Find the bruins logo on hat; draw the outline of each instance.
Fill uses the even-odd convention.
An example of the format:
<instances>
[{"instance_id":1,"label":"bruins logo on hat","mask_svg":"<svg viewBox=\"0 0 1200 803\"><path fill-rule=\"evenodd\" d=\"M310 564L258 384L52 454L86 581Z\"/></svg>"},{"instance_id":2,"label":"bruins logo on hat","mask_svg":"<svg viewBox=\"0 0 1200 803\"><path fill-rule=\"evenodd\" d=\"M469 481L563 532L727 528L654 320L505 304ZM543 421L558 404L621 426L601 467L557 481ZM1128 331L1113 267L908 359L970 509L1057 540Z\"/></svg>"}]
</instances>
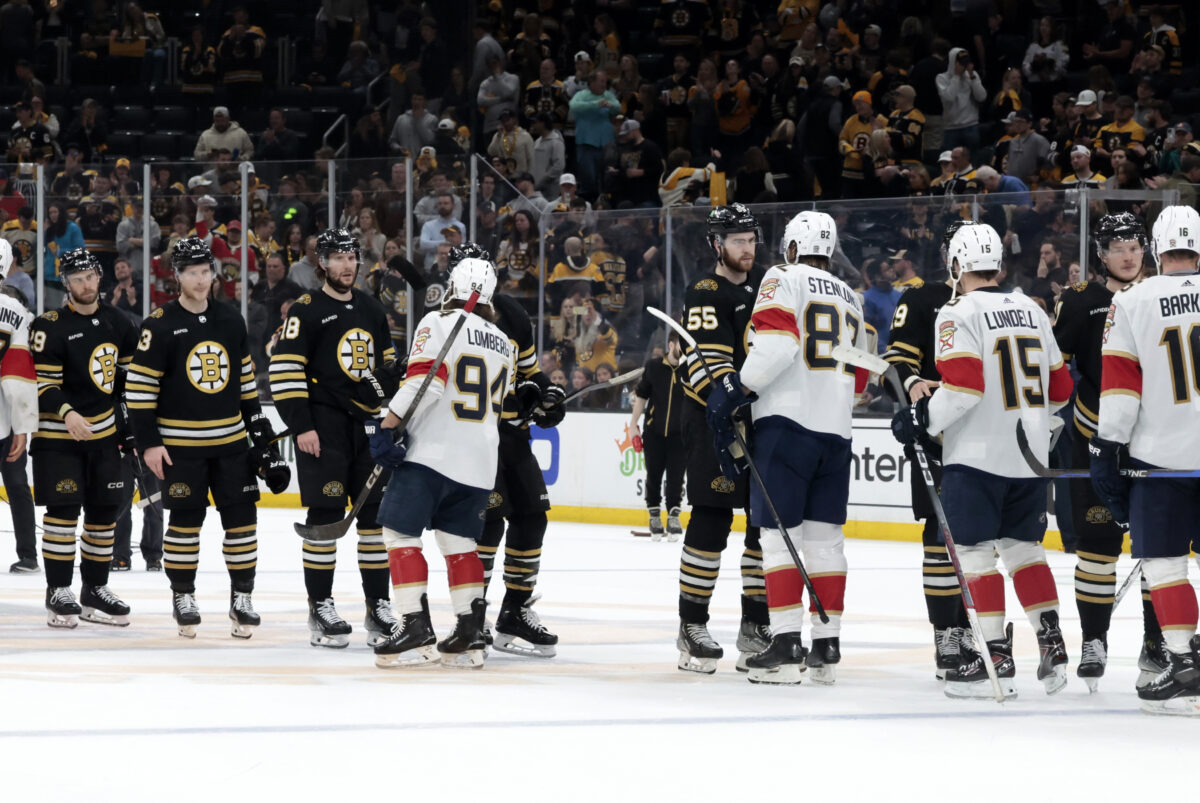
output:
<instances>
[{"instance_id":1,"label":"bruins logo on hat","mask_svg":"<svg viewBox=\"0 0 1200 803\"><path fill-rule=\"evenodd\" d=\"M178 482L171 484L168 490L168 495L170 498L179 499L185 498L191 495L191 491L190 486L185 483Z\"/></svg>"},{"instance_id":2,"label":"bruins logo on hat","mask_svg":"<svg viewBox=\"0 0 1200 803\"><path fill-rule=\"evenodd\" d=\"M329 497L340 497L345 495L345 490L343 484L337 481L332 481L325 484L322 489L322 494Z\"/></svg>"},{"instance_id":3,"label":"bruins logo on hat","mask_svg":"<svg viewBox=\"0 0 1200 803\"><path fill-rule=\"evenodd\" d=\"M79 488L77 483L72 479L63 479L56 483L55 488L56 492L63 494L70 494L78 492Z\"/></svg>"},{"instance_id":4,"label":"bruins logo on hat","mask_svg":"<svg viewBox=\"0 0 1200 803\"><path fill-rule=\"evenodd\" d=\"M1108 509L1102 506L1091 506L1086 512L1085 519L1089 524L1102 524L1112 521L1112 515Z\"/></svg>"},{"instance_id":5,"label":"bruins logo on hat","mask_svg":"<svg viewBox=\"0 0 1200 803\"><path fill-rule=\"evenodd\" d=\"M718 493L731 494L735 491L735 483L722 475L714 479L711 483L711 488Z\"/></svg>"}]
</instances>

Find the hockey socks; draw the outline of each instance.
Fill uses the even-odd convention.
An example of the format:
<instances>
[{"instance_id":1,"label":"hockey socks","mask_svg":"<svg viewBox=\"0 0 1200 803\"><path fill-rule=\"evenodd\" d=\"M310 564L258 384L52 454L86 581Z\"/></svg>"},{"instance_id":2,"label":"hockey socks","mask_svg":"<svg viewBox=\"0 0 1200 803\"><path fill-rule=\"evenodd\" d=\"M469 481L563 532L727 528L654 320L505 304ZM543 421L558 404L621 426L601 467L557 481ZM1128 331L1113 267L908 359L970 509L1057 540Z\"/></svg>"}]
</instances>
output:
<instances>
[{"instance_id":1,"label":"hockey socks","mask_svg":"<svg viewBox=\"0 0 1200 803\"><path fill-rule=\"evenodd\" d=\"M1077 564L1074 576L1075 595L1084 641L1103 637L1109 629L1115 597L1118 554L1121 546L1118 541L1115 554L1108 554L1109 550L1093 551L1077 550Z\"/></svg>"},{"instance_id":2,"label":"hockey socks","mask_svg":"<svg viewBox=\"0 0 1200 803\"><path fill-rule=\"evenodd\" d=\"M357 558L365 597L369 599L386 599L389 595L389 559L387 550L383 542L382 527L365 527L360 526L357 530L358 537Z\"/></svg>"},{"instance_id":3,"label":"hockey socks","mask_svg":"<svg viewBox=\"0 0 1200 803\"><path fill-rule=\"evenodd\" d=\"M680 588L679 611L681 620L685 622L704 623L708 621L708 607L719 571L721 553L701 550L685 545L682 551L680 570Z\"/></svg>"},{"instance_id":4,"label":"hockey socks","mask_svg":"<svg viewBox=\"0 0 1200 803\"><path fill-rule=\"evenodd\" d=\"M51 588L68 587L72 585L76 552L76 529L79 511L78 507L48 506L43 520L42 555L45 567L47 586Z\"/></svg>"},{"instance_id":5,"label":"hockey socks","mask_svg":"<svg viewBox=\"0 0 1200 803\"><path fill-rule=\"evenodd\" d=\"M1013 582L1014 590L1036 632L1043 628L1041 613L1051 611L1057 616L1058 608L1058 597L1051 571L1043 559L1020 567L1010 572Z\"/></svg>"},{"instance_id":6,"label":"hockey socks","mask_svg":"<svg viewBox=\"0 0 1200 803\"><path fill-rule=\"evenodd\" d=\"M1195 633L1200 615L1195 591L1187 579L1187 556L1168 558L1145 558L1143 564L1143 571L1149 584L1157 620L1162 630L1164 644L1169 651L1178 654L1188 653L1191 649L1190 641Z\"/></svg>"},{"instance_id":7,"label":"hockey socks","mask_svg":"<svg viewBox=\"0 0 1200 803\"><path fill-rule=\"evenodd\" d=\"M206 511L202 508L187 509L170 511L168 526L163 538L164 558L164 568L173 591L182 594L194 594L199 549L200 533Z\"/></svg>"},{"instance_id":8,"label":"hockey socks","mask_svg":"<svg viewBox=\"0 0 1200 803\"><path fill-rule=\"evenodd\" d=\"M99 518L102 523L90 520L86 514L81 542L81 554L80 575L85 584L95 587L105 586L108 582L109 570L113 553L116 511L105 508Z\"/></svg>"},{"instance_id":9,"label":"hockey socks","mask_svg":"<svg viewBox=\"0 0 1200 803\"><path fill-rule=\"evenodd\" d=\"M965 625L965 615L961 599L961 590L946 548L938 542L940 531L936 518L931 516L924 521L922 538L923 542L922 581L925 602L929 621L935 630L944 630Z\"/></svg>"},{"instance_id":10,"label":"hockey socks","mask_svg":"<svg viewBox=\"0 0 1200 803\"><path fill-rule=\"evenodd\" d=\"M427 594L428 566L423 554L419 538L399 536L391 531L387 531L389 544L405 544L401 546L392 546L387 551L391 581L393 590L393 603L397 611L403 615L419 613L422 609L422 598Z\"/></svg>"},{"instance_id":11,"label":"hockey socks","mask_svg":"<svg viewBox=\"0 0 1200 803\"><path fill-rule=\"evenodd\" d=\"M446 554L445 559L447 567L452 605L456 614L460 616L471 613L473 600L482 597L483 579L482 565L474 551L455 554Z\"/></svg>"},{"instance_id":12,"label":"hockey socks","mask_svg":"<svg viewBox=\"0 0 1200 803\"><path fill-rule=\"evenodd\" d=\"M304 539L302 548L304 577L307 596L311 600L325 600L332 596L333 579L336 566L338 544L336 540L320 541ZM309 508L307 512L306 523L310 525L335 523L343 518L344 510L336 508Z\"/></svg>"}]
</instances>

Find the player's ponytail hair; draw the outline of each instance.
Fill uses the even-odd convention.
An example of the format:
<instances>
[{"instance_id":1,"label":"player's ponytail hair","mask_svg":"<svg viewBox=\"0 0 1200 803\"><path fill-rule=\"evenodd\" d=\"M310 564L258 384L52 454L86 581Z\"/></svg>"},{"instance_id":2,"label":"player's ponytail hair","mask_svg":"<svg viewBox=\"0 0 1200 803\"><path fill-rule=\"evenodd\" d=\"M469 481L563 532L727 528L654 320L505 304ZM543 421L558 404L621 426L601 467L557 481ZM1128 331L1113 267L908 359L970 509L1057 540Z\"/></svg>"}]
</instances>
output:
<instances>
[{"instance_id":1,"label":"player's ponytail hair","mask_svg":"<svg viewBox=\"0 0 1200 803\"><path fill-rule=\"evenodd\" d=\"M497 322L497 315L492 305L478 302L471 312L492 323ZM444 302L442 310L455 310L462 309L466 306L466 301L459 299L449 299Z\"/></svg>"}]
</instances>

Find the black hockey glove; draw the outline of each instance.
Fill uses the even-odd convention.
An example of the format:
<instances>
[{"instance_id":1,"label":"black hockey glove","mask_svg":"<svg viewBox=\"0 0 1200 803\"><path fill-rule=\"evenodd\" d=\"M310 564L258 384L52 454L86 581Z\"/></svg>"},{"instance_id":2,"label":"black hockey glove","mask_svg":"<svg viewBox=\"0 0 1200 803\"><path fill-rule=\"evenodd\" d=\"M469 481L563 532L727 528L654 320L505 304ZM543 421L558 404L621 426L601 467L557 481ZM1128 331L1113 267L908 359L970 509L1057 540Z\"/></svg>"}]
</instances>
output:
<instances>
[{"instance_id":1,"label":"black hockey glove","mask_svg":"<svg viewBox=\"0 0 1200 803\"><path fill-rule=\"evenodd\" d=\"M516 398L518 419L522 421L532 418L541 401L542 395L541 386L533 380L523 379L518 382L514 391Z\"/></svg>"},{"instance_id":2,"label":"black hockey glove","mask_svg":"<svg viewBox=\"0 0 1200 803\"><path fill-rule=\"evenodd\" d=\"M260 412L251 417L246 427L253 446L259 448L266 448L277 438L275 434L268 418Z\"/></svg>"},{"instance_id":3,"label":"black hockey glove","mask_svg":"<svg viewBox=\"0 0 1200 803\"><path fill-rule=\"evenodd\" d=\"M565 418L566 412L563 402L566 397L566 390L557 384L551 384L541 391L540 402L534 410L532 420L540 429L549 429L555 427Z\"/></svg>"},{"instance_id":4,"label":"black hockey glove","mask_svg":"<svg viewBox=\"0 0 1200 803\"><path fill-rule=\"evenodd\" d=\"M1105 503L1115 522L1124 529L1128 529L1129 515L1130 480L1121 474L1120 463L1124 445L1096 437L1092 437L1088 444L1092 487Z\"/></svg>"},{"instance_id":5,"label":"black hockey glove","mask_svg":"<svg viewBox=\"0 0 1200 803\"><path fill-rule=\"evenodd\" d=\"M714 447L722 475L732 481L736 481L746 469L746 463L735 433L735 427L743 426L726 418L720 427L713 427L714 439Z\"/></svg>"},{"instance_id":6,"label":"black hockey glove","mask_svg":"<svg viewBox=\"0 0 1200 803\"><path fill-rule=\"evenodd\" d=\"M755 398L754 394L745 391L737 374L730 372L719 377L713 384L706 401L706 415L709 425L715 432L724 427L730 427L733 415L742 407L749 405Z\"/></svg>"},{"instance_id":7,"label":"black hockey glove","mask_svg":"<svg viewBox=\"0 0 1200 803\"><path fill-rule=\"evenodd\" d=\"M267 446L252 446L249 453L249 460L251 468L256 476L264 480L269 490L274 494L280 494L286 491L291 481L291 473L290 468L282 456L277 445L269 442Z\"/></svg>"},{"instance_id":8,"label":"black hockey glove","mask_svg":"<svg viewBox=\"0 0 1200 803\"><path fill-rule=\"evenodd\" d=\"M896 440L905 445L911 445L920 441L923 446L931 440L927 432L928 422L928 407L929 397L922 397L909 407L903 408L894 415L891 424L891 429Z\"/></svg>"},{"instance_id":9,"label":"black hockey glove","mask_svg":"<svg viewBox=\"0 0 1200 803\"><path fill-rule=\"evenodd\" d=\"M382 428L382 419L375 419L365 422L364 427L369 440L371 455L378 465L391 470L397 470L402 466L406 458L408 443L408 431L401 432L398 439L396 435L397 430L393 428Z\"/></svg>"}]
</instances>

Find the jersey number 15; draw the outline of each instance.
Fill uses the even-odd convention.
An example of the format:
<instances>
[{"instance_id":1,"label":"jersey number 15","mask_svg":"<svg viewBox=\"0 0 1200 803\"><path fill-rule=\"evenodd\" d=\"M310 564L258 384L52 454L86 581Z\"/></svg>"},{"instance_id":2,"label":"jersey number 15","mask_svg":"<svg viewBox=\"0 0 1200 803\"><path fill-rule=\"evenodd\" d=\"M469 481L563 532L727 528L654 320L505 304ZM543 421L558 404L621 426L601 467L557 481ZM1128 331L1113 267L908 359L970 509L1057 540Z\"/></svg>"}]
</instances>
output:
<instances>
[{"instance_id":1,"label":"jersey number 15","mask_svg":"<svg viewBox=\"0 0 1200 803\"><path fill-rule=\"evenodd\" d=\"M1043 393L1040 367L1033 361L1031 353L1044 350L1039 337L1031 336L1000 337L996 342L993 352L999 359L1004 404L1006 411L1020 407L1021 396L1028 407L1039 408L1044 406L1045 398ZM1031 385L1019 385L1018 368L1022 378L1031 381ZM1014 361L1014 349L1017 354Z\"/></svg>"}]
</instances>

